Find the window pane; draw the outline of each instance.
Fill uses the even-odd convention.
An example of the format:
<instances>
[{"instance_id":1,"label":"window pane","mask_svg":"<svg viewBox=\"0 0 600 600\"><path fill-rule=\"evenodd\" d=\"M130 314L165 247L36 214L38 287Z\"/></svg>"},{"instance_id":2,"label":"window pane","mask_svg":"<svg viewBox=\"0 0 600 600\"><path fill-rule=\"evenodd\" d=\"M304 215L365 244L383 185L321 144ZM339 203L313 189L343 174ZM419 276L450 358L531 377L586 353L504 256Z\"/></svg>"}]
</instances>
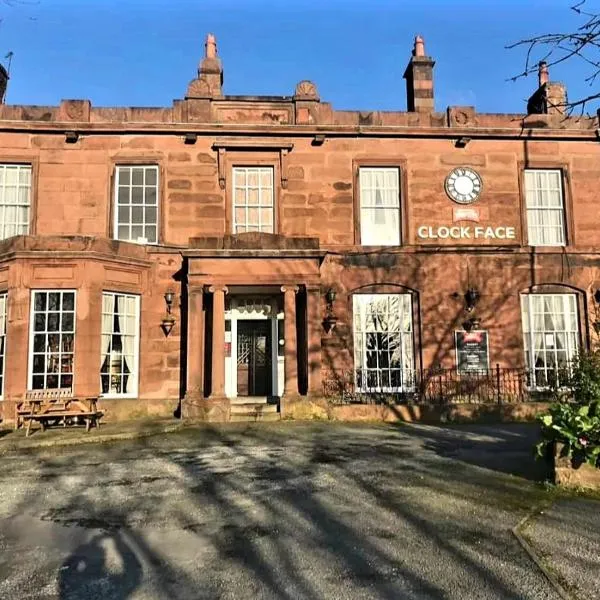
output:
<instances>
[{"instance_id":1,"label":"window pane","mask_svg":"<svg viewBox=\"0 0 600 600\"><path fill-rule=\"evenodd\" d=\"M157 203L157 190L153 187L151 188L146 188L146 204L151 205L156 205Z\"/></svg>"},{"instance_id":2,"label":"window pane","mask_svg":"<svg viewBox=\"0 0 600 600\"><path fill-rule=\"evenodd\" d=\"M32 379L32 389L44 389L44 376L42 375L40 376L33 376Z\"/></svg>"},{"instance_id":3,"label":"window pane","mask_svg":"<svg viewBox=\"0 0 600 600\"><path fill-rule=\"evenodd\" d=\"M156 207L146 207L145 212L145 222L148 224L154 224L154 226L157 222L157 211Z\"/></svg>"},{"instance_id":4,"label":"window pane","mask_svg":"<svg viewBox=\"0 0 600 600\"><path fill-rule=\"evenodd\" d=\"M131 200L132 204L141 204L143 203L144 195L144 191L143 187L132 187L131 190Z\"/></svg>"},{"instance_id":5,"label":"window pane","mask_svg":"<svg viewBox=\"0 0 600 600\"><path fill-rule=\"evenodd\" d=\"M151 186L155 186L157 183L157 169L154 167L150 167L146 168L146 179L145 181L146 185Z\"/></svg>"},{"instance_id":6,"label":"window pane","mask_svg":"<svg viewBox=\"0 0 600 600\"><path fill-rule=\"evenodd\" d=\"M144 208L142 207L133 207L131 211L131 220L133 224L139 224L143 223L144 212Z\"/></svg>"},{"instance_id":7,"label":"window pane","mask_svg":"<svg viewBox=\"0 0 600 600\"><path fill-rule=\"evenodd\" d=\"M144 236L148 241L150 243L155 243L158 241L157 238L157 227L155 226L147 226L143 229L145 233Z\"/></svg>"},{"instance_id":8,"label":"window pane","mask_svg":"<svg viewBox=\"0 0 600 600\"><path fill-rule=\"evenodd\" d=\"M132 169L132 184L135 186L140 185L140 186L144 184L144 171L143 167L135 167L133 168Z\"/></svg>"},{"instance_id":9,"label":"window pane","mask_svg":"<svg viewBox=\"0 0 600 600\"><path fill-rule=\"evenodd\" d=\"M73 331L74 329L74 314L72 313L68 313L63 315L62 322L62 330L68 332Z\"/></svg>"},{"instance_id":10,"label":"window pane","mask_svg":"<svg viewBox=\"0 0 600 600\"><path fill-rule=\"evenodd\" d=\"M74 310L74 306L75 294L71 292L67 292L63 293L63 299L62 306L63 310L70 311Z\"/></svg>"},{"instance_id":11,"label":"window pane","mask_svg":"<svg viewBox=\"0 0 600 600\"><path fill-rule=\"evenodd\" d=\"M118 211L118 221L122 223L123 222L129 222L131 217L130 218L131 213L130 210L132 210L128 207L119 206Z\"/></svg>"},{"instance_id":12,"label":"window pane","mask_svg":"<svg viewBox=\"0 0 600 600\"><path fill-rule=\"evenodd\" d=\"M60 317L59 313L49 313L48 315L47 326L48 331L59 331L59 325Z\"/></svg>"}]
</instances>

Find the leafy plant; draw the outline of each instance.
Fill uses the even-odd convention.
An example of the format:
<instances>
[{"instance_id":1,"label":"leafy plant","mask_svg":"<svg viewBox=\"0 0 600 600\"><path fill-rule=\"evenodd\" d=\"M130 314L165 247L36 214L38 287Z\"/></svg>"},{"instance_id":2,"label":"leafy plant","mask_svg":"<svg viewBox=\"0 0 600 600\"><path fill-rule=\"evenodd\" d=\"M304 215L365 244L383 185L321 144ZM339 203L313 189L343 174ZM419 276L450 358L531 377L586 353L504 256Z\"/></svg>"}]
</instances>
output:
<instances>
[{"instance_id":1,"label":"leafy plant","mask_svg":"<svg viewBox=\"0 0 600 600\"><path fill-rule=\"evenodd\" d=\"M536 445L537 455L543 457L558 444L562 446L560 455L571 459L573 467L585 463L600 468L600 352L594 351L578 356L568 379L568 385L572 393L572 398L553 403L547 412L538 416L542 429L542 440Z\"/></svg>"}]
</instances>

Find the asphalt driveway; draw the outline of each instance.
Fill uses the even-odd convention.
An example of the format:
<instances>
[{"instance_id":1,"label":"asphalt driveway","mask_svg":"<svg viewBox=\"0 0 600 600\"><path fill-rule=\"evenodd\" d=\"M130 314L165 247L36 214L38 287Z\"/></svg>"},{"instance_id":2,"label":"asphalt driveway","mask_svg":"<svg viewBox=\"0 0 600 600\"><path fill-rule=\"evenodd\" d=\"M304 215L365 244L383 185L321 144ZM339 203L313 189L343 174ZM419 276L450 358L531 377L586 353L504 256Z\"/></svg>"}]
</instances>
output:
<instances>
[{"instance_id":1,"label":"asphalt driveway","mask_svg":"<svg viewBox=\"0 0 600 600\"><path fill-rule=\"evenodd\" d=\"M95 599L375 599L432 598L455 599L552 599L560 597L535 566L511 533L511 528L547 494L539 483L544 467L533 462L530 452L536 429L528 426L479 427L369 426L285 423L193 429L141 440L32 451L0 456L0 598Z\"/></svg>"}]
</instances>

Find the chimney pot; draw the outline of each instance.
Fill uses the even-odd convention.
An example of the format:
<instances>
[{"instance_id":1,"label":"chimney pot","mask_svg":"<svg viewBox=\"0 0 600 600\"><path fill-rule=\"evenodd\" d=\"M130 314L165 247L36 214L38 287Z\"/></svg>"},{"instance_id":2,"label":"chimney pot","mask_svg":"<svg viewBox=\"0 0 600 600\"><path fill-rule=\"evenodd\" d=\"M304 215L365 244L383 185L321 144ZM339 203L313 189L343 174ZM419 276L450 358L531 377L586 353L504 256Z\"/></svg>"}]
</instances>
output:
<instances>
[{"instance_id":1,"label":"chimney pot","mask_svg":"<svg viewBox=\"0 0 600 600\"><path fill-rule=\"evenodd\" d=\"M540 61L538 66L539 88L546 84L549 80L549 73L547 63L546 61Z\"/></svg>"},{"instance_id":2,"label":"chimney pot","mask_svg":"<svg viewBox=\"0 0 600 600\"><path fill-rule=\"evenodd\" d=\"M416 56L421 57L425 56L425 51L424 40L422 36L418 35L417 34L414 41L413 56Z\"/></svg>"},{"instance_id":3,"label":"chimney pot","mask_svg":"<svg viewBox=\"0 0 600 600\"><path fill-rule=\"evenodd\" d=\"M216 58L217 54L216 38L215 38L214 34L210 33L207 36L205 46L205 54L206 58Z\"/></svg>"}]
</instances>

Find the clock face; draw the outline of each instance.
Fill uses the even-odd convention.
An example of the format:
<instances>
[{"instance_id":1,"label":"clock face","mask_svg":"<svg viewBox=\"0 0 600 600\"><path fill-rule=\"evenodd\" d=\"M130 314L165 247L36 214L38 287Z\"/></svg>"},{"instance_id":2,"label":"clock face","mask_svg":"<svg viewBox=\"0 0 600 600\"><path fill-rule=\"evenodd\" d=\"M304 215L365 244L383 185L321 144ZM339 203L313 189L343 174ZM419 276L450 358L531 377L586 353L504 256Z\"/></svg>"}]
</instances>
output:
<instances>
[{"instance_id":1,"label":"clock face","mask_svg":"<svg viewBox=\"0 0 600 600\"><path fill-rule=\"evenodd\" d=\"M457 167L450 172L446 179L445 184L446 192L451 199L460 204L469 204L475 202L478 198L481 192L482 186L482 181L480 175L475 171L468 167Z\"/></svg>"}]
</instances>

